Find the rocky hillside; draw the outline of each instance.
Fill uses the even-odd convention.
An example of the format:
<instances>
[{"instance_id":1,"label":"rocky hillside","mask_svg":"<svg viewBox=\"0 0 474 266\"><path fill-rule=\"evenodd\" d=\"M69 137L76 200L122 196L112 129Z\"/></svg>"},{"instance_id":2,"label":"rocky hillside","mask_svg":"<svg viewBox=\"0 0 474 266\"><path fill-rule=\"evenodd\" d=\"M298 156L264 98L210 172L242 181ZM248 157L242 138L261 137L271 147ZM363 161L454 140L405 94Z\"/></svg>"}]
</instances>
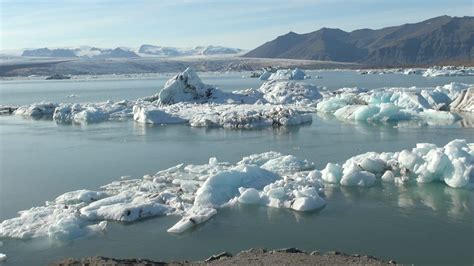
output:
<instances>
[{"instance_id":1,"label":"rocky hillside","mask_svg":"<svg viewBox=\"0 0 474 266\"><path fill-rule=\"evenodd\" d=\"M422 22L373 30L369 29L362 29L348 32L338 29L323 28L316 31L304 34L298 34L293 32L280 36L274 40L268 42L245 54L244 57L327 60L343 62L355 62L368 65L381 66L411 65L432 64L461 61L471 65L474 57L474 17L458 17L440 16Z\"/></svg>"}]
</instances>

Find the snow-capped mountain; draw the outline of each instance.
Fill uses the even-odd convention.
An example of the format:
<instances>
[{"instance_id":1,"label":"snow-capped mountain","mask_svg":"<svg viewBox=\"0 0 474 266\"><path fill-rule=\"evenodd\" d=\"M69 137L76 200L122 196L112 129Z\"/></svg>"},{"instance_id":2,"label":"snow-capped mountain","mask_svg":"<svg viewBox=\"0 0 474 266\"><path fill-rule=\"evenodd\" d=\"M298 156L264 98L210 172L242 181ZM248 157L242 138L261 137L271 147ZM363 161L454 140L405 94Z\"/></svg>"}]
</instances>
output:
<instances>
[{"instance_id":1,"label":"snow-capped mountain","mask_svg":"<svg viewBox=\"0 0 474 266\"><path fill-rule=\"evenodd\" d=\"M106 49L91 47L84 46L79 48L64 48L52 49L46 48L34 49L30 49L24 50L21 56L28 57L75 57L98 58L129 58L140 57L136 53L128 49L124 48Z\"/></svg>"},{"instance_id":2,"label":"snow-capped mountain","mask_svg":"<svg viewBox=\"0 0 474 266\"><path fill-rule=\"evenodd\" d=\"M157 56L167 57L174 56L183 56L206 55L224 55L237 54L242 52L242 50L237 48L231 48L219 46L198 46L191 48L182 48L172 47L158 46L146 44L140 47L138 51L139 54Z\"/></svg>"},{"instance_id":3,"label":"snow-capped mountain","mask_svg":"<svg viewBox=\"0 0 474 266\"><path fill-rule=\"evenodd\" d=\"M191 48L187 48L169 47L149 45L145 44L137 48L130 48L120 47L113 49L84 46L76 48L50 48L28 49L23 50L21 56L28 57L55 57L104 58L134 58L143 56L146 57L150 56L163 57L196 56L194 55L227 55L238 54L242 52L242 50L237 48L231 48L219 46L198 46Z\"/></svg>"}]
</instances>

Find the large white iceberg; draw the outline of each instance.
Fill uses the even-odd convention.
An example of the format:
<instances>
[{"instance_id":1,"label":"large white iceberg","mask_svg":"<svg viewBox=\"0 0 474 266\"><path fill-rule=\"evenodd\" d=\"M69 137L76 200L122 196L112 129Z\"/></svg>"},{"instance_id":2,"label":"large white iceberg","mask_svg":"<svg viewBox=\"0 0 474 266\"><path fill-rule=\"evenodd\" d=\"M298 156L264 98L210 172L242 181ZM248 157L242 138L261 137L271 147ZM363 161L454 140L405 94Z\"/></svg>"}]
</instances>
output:
<instances>
[{"instance_id":1,"label":"large white iceberg","mask_svg":"<svg viewBox=\"0 0 474 266\"><path fill-rule=\"evenodd\" d=\"M186 123L194 127L213 127L236 128L252 128L270 126L290 126L312 122L312 116L309 114L302 113L295 109L280 105L271 105L267 104L263 105L235 104L198 104L180 103L169 106L143 105L134 107L134 118L137 122L159 124Z\"/></svg>"},{"instance_id":2,"label":"large white iceberg","mask_svg":"<svg viewBox=\"0 0 474 266\"><path fill-rule=\"evenodd\" d=\"M196 73L191 68L187 68L185 71L179 74L168 80L163 88L158 95L158 103L163 104L172 104L180 102L192 101L205 100L210 98L213 93L214 87L203 83Z\"/></svg>"},{"instance_id":3,"label":"large white iceberg","mask_svg":"<svg viewBox=\"0 0 474 266\"><path fill-rule=\"evenodd\" d=\"M293 156L272 152L251 155L234 164L219 161L211 157L206 165L186 165L180 164L152 175L146 175L141 178L116 181L102 187L100 191L79 190L66 193L40 207L36 207L19 212L20 216L0 222L0 237L21 238L48 237L63 241L106 231L108 220L124 222L132 222L147 218L165 215L174 215L183 217L167 231L174 233L180 233L206 221L218 213L218 209L237 204L248 204L289 209L300 212L314 211L323 208L326 204L323 193L336 184L343 186L372 186L377 182L399 185L433 182L445 183L448 187L473 189L474 185L474 143L468 143L464 140L454 140L442 147L426 143L418 143L414 149L397 152L369 152L350 158L342 164L330 163L322 170L316 170L313 163Z\"/></svg>"}]
</instances>

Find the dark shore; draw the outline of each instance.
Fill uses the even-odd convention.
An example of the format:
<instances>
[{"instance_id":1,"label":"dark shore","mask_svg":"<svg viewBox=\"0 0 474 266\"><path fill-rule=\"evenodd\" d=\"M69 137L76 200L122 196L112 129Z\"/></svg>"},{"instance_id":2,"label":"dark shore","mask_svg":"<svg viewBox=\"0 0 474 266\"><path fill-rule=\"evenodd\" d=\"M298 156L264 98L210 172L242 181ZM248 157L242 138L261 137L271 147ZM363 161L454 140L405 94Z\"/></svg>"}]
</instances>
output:
<instances>
[{"instance_id":1,"label":"dark shore","mask_svg":"<svg viewBox=\"0 0 474 266\"><path fill-rule=\"evenodd\" d=\"M80 259L73 259L67 258L52 265L76 266L77 265L169 265L335 265L379 265L396 264L395 260L387 262L371 256L355 254L351 255L336 251L332 251L322 254L317 251L310 252L306 252L293 248L289 248L269 251L257 248L243 251L233 256L226 252L214 255L202 261L188 262L190 261L164 262L141 259L119 259L103 257L91 257Z\"/></svg>"}]
</instances>

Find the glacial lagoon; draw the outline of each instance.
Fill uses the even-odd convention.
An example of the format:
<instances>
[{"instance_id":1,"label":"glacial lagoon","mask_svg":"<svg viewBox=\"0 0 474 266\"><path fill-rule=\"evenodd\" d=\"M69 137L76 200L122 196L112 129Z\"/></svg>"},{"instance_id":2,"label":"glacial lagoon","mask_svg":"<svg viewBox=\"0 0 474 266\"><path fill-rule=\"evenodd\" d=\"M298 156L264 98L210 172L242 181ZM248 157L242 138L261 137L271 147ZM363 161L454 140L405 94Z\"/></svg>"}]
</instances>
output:
<instances>
[{"instance_id":1,"label":"glacial lagoon","mask_svg":"<svg viewBox=\"0 0 474 266\"><path fill-rule=\"evenodd\" d=\"M327 204L323 209L308 213L300 213L285 209L240 205L221 209L212 219L183 234L177 235L165 232L181 218L177 216L162 216L131 223L109 222L106 232L69 241L59 241L43 238L25 240L1 239L0 252L8 255L7 265L24 265L52 262L64 257L80 257L98 255L117 257L142 257L158 260L196 260L221 251L235 252L253 247L279 248L293 246L306 250L338 250L348 253L366 254L403 263L472 263L474 195L471 189L453 189L440 182L399 185L377 182L374 186L366 188L333 185L325 187L324 196ZM80 189L98 190L100 186L119 180L123 176L138 178L179 164L206 164L212 156L220 161L235 163L248 155L271 151L294 155L312 162L316 169L323 169L328 162L344 163L350 157L370 151L391 152L414 148L417 143L433 143L441 147L456 138L474 142L474 129L471 122L461 121L448 125L443 125L344 123L330 116L312 114L312 123L299 126L242 130L215 128L195 128L184 125L149 125L137 123L131 120L82 125L63 125L50 120L27 119L17 116L0 116L0 155L0 221L16 217L18 211L44 205L44 201L53 200L63 193ZM28 104L42 100L60 102L84 102L127 99L131 100L159 92L169 75L152 79L40 81L1 81L0 104ZM453 82L474 83L474 77L450 77L426 78L419 75L360 75L352 71L319 71L308 73L313 76L320 75L322 79L310 79L303 81L332 89L357 86L370 89L382 87L436 86ZM260 86L261 80L241 77L249 73L205 74L200 75L204 83L213 84L226 91Z\"/></svg>"}]
</instances>

